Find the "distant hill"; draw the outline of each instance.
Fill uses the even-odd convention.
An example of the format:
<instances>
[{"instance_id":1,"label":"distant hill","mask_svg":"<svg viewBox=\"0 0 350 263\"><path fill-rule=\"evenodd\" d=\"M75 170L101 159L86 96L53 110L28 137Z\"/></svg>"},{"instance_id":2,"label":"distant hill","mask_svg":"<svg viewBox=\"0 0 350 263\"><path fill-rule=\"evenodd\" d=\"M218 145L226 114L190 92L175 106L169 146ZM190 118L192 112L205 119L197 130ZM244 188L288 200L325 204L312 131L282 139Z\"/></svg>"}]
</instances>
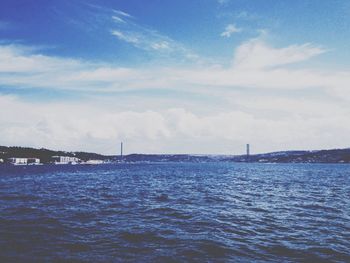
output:
<instances>
[{"instance_id":1,"label":"distant hill","mask_svg":"<svg viewBox=\"0 0 350 263\"><path fill-rule=\"evenodd\" d=\"M178 155L160 155L138 154L133 154L125 156L123 161L130 162L170 162L168 161L177 162L247 162L276 163L350 163L350 149L337 149L333 150L305 151L285 151L252 155L248 157L245 155L188 155L184 154Z\"/></svg>"},{"instance_id":2,"label":"distant hill","mask_svg":"<svg viewBox=\"0 0 350 263\"><path fill-rule=\"evenodd\" d=\"M6 160L11 157L28 158L39 158L42 163L49 163L53 156L65 156L76 157L84 161L92 159L99 160L105 160L113 157L94 153L80 152L75 152L55 151L42 148L38 149L25 147L12 147L0 146L0 159Z\"/></svg>"},{"instance_id":3,"label":"distant hill","mask_svg":"<svg viewBox=\"0 0 350 263\"><path fill-rule=\"evenodd\" d=\"M259 162L266 163L266 162L273 163L350 163L350 148L345 149L322 150L314 151L285 151L254 155L250 155L248 159L246 155L238 156L234 156L226 159L226 160L236 162Z\"/></svg>"},{"instance_id":4,"label":"distant hill","mask_svg":"<svg viewBox=\"0 0 350 263\"><path fill-rule=\"evenodd\" d=\"M173 155L161 154L131 154L123 157L123 162L249 162L272 163L350 163L350 148L345 149L322 150L314 151L284 151L252 155L248 157L245 155L199 155L177 154ZM12 147L0 146L0 159L6 160L11 157L28 157L39 158L42 163L49 163L53 156L67 156L76 157L84 161L91 160L91 159L98 160L120 161L120 156L108 156L95 153L81 152L75 152L55 151L42 148L43 149L38 149L22 147Z\"/></svg>"}]
</instances>

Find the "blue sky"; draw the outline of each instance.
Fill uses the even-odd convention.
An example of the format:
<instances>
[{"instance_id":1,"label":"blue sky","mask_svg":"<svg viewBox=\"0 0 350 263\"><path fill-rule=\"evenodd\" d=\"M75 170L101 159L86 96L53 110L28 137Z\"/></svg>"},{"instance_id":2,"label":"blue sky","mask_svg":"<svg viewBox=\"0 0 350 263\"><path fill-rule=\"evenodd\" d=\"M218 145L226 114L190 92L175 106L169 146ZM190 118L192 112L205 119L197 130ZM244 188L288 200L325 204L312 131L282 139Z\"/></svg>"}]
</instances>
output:
<instances>
[{"instance_id":1,"label":"blue sky","mask_svg":"<svg viewBox=\"0 0 350 263\"><path fill-rule=\"evenodd\" d=\"M256 152L290 149L305 149L347 147L344 142L350 129L347 119L349 111L349 80L350 2L337 0L329 1L189 0L170 1L166 0L90 1L47 0L25 1L2 0L0 11L0 101L3 105L0 115L1 136L0 145L21 145L72 150L87 150L113 154L117 141L124 140L130 152L169 153L210 153L237 154L243 151L245 143L250 142Z\"/></svg>"},{"instance_id":2,"label":"blue sky","mask_svg":"<svg viewBox=\"0 0 350 263\"><path fill-rule=\"evenodd\" d=\"M147 1L147 4L139 0L123 1L46 1L4 1L1 5L0 14L2 27L1 34L2 40L11 42L15 41L30 45L47 47L46 54L124 63L130 63L134 65L157 58L157 54L149 54L133 48L122 41L115 41L109 32L115 28L128 28L112 19L114 9L130 14L132 18L124 17L127 21L136 25L140 30L145 29L153 30L180 43L199 55L214 59L220 59L224 62L233 53L233 47L245 39L256 36L259 30L268 30L276 44L315 42L334 50L332 55L338 57L344 63L350 59L347 50L350 34L350 4L345 1L251 1L243 0L225 1L221 4L214 0ZM234 24L243 30L231 38L226 39L218 38L228 24Z\"/></svg>"}]
</instances>

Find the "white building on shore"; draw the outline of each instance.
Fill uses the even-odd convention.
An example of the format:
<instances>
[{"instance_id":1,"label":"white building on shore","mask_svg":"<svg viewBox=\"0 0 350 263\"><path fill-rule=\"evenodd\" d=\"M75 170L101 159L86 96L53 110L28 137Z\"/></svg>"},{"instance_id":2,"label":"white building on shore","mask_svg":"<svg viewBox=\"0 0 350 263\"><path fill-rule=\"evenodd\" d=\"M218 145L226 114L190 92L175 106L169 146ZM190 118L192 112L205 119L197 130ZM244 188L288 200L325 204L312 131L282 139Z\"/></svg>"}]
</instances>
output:
<instances>
[{"instance_id":1,"label":"white building on shore","mask_svg":"<svg viewBox=\"0 0 350 263\"><path fill-rule=\"evenodd\" d=\"M77 164L81 161L80 159L76 157L64 156L53 156L52 159L55 165L56 164Z\"/></svg>"},{"instance_id":2,"label":"white building on shore","mask_svg":"<svg viewBox=\"0 0 350 263\"><path fill-rule=\"evenodd\" d=\"M13 158L8 158L9 163L15 165L39 165L40 163L40 159L36 158L23 158L11 157Z\"/></svg>"},{"instance_id":3,"label":"white building on shore","mask_svg":"<svg viewBox=\"0 0 350 263\"><path fill-rule=\"evenodd\" d=\"M89 160L87 161L83 164L92 165L97 165L102 164L105 162L102 160Z\"/></svg>"}]
</instances>

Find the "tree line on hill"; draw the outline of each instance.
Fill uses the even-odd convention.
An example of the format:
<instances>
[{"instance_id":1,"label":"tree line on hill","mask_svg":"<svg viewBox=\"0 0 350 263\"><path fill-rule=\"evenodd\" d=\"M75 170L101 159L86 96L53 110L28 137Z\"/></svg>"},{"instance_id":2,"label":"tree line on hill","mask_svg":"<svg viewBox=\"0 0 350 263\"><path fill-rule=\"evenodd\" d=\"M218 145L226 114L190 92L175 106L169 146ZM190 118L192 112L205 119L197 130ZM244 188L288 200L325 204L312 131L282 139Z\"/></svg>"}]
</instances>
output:
<instances>
[{"instance_id":1,"label":"tree line on hill","mask_svg":"<svg viewBox=\"0 0 350 263\"><path fill-rule=\"evenodd\" d=\"M3 159L5 161L12 157L21 158L36 158L40 159L40 162L45 164L51 162L53 156L62 156L77 157L83 161L87 161L92 159L95 160L105 160L111 158L111 156L107 156L95 153L80 152L76 152L56 151L42 148L38 149L26 147L12 147L0 146L0 159Z\"/></svg>"}]
</instances>

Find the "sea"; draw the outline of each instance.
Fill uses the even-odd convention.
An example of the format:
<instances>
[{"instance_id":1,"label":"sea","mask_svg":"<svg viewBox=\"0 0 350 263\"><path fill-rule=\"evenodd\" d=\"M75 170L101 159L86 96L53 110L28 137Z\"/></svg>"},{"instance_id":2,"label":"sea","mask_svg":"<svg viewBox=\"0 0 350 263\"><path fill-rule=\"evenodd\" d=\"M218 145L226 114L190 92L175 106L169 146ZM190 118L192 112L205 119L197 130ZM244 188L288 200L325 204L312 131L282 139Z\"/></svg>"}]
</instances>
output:
<instances>
[{"instance_id":1,"label":"sea","mask_svg":"<svg viewBox=\"0 0 350 263\"><path fill-rule=\"evenodd\" d=\"M216 162L212 163L167 163L88 165L0 166L0 262L235 262L350 262L350 165L342 164L265 164Z\"/></svg>"}]
</instances>

